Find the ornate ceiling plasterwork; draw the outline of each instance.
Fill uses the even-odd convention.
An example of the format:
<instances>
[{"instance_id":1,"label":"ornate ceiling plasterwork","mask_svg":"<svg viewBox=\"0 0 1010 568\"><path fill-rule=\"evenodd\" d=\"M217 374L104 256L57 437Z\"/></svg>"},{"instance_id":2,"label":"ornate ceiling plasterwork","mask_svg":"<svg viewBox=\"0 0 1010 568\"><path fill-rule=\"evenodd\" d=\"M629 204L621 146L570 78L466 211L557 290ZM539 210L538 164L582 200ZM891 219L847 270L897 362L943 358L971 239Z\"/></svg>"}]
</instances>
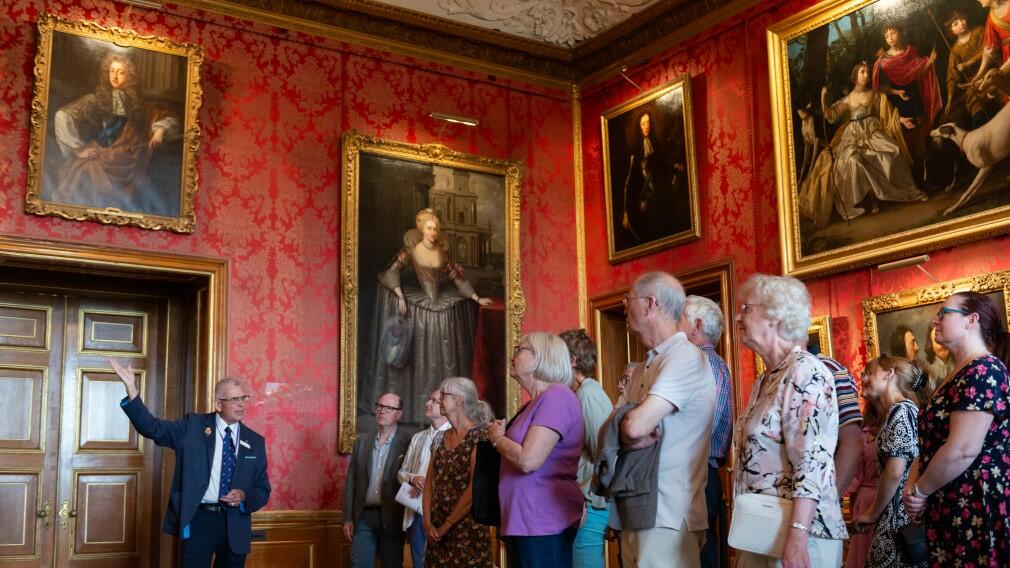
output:
<instances>
[{"instance_id":1,"label":"ornate ceiling plasterwork","mask_svg":"<svg viewBox=\"0 0 1010 568\"><path fill-rule=\"evenodd\" d=\"M560 47L571 48L612 28L644 10L660 0L376 0L379 2L463 23L506 33Z\"/></svg>"}]
</instances>

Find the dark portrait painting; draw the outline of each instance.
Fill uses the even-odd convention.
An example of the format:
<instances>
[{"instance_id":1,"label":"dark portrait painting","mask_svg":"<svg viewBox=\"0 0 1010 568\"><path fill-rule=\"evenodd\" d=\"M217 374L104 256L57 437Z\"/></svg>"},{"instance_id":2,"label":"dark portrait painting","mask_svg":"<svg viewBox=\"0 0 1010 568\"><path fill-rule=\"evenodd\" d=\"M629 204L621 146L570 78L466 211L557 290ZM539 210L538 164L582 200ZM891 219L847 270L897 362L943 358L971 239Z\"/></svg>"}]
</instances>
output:
<instances>
[{"instance_id":1,"label":"dark portrait painting","mask_svg":"<svg viewBox=\"0 0 1010 568\"><path fill-rule=\"evenodd\" d=\"M512 336L515 301L510 277L518 275L517 234L506 222L518 196L518 171L509 164L459 155L453 160L444 154L429 159L422 149L429 148L380 140L351 133L345 137L345 160L352 160L346 175L356 178L356 199L346 205L345 218L356 210L356 223L345 227L345 239L356 249L345 257L345 276L356 272L356 297L344 295L344 302L353 302L354 317L344 319L343 353L354 362L344 360L342 385L355 384L353 400L342 400L342 407L354 414L354 422L343 424L341 438L375 429L375 403L382 394L393 391L403 400L401 424L413 429L423 428L430 419L425 414L425 403L444 378L465 377L474 380L480 398L488 402L496 416L504 417L509 409L508 350ZM343 390L341 398L350 398L350 391Z\"/></svg>"},{"instance_id":2,"label":"dark portrait painting","mask_svg":"<svg viewBox=\"0 0 1010 568\"><path fill-rule=\"evenodd\" d=\"M699 238L697 181L695 173L689 78L685 76L606 112L602 117L604 171L606 194L609 252L610 262L626 260Z\"/></svg>"},{"instance_id":3,"label":"dark portrait painting","mask_svg":"<svg viewBox=\"0 0 1010 568\"><path fill-rule=\"evenodd\" d=\"M872 2L824 2L769 29L779 205L785 208L780 231L785 247L784 272L801 275L842 269L932 249L1007 229L1010 210L1010 108L1005 106L1010 87L1010 16L998 10L996 2L965 0L917 0L902 2L883 0Z\"/></svg>"},{"instance_id":4,"label":"dark portrait painting","mask_svg":"<svg viewBox=\"0 0 1010 568\"><path fill-rule=\"evenodd\" d=\"M37 65L43 71L36 89L37 112L43 120L34 126L32 152L34 166L29 187L28 201L30 212L191 232L193 194L195 189L196 112L199 104L198 49L82 22L67 22L47 16L40 23L42 38Z\"/></svg>"}]
</instances>

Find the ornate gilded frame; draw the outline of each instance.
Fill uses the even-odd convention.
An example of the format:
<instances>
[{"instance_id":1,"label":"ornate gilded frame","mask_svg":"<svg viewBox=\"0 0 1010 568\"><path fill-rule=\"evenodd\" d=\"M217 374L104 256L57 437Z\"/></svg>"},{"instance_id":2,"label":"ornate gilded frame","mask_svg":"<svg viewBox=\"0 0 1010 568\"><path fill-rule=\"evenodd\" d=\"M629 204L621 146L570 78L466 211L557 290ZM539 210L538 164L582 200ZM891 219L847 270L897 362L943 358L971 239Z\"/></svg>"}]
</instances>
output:
<instances>
[{"instance_id":1,"label":"ornate gilded frame","mask_svg":"<svg viewBox=\"0 0 1010 568\"><path fill-rule=\"evenodd\" d=\"M498 160L461 153L438 144L411 144L387 140L362 134L352 130L344 133L342 140L342 219L340 360L339 451L346 454L352 451L357 429L356 421L358 366L357 353L358 307L360 283L359 266L359 207L360 155L367 154L500 176L504 177L505 250L506 345L501 346L508 354L519 341L526 304L521 285L520 241L520 190L524 167L521 161ZM502 377L506 382L506 412L511 416L519 409L520 393L515 381Z\"/></svg>"},{"instance_id":2,"label":"ornate gilded frame","mask_svg":"<svg viewBox=\"0 0 1010 568\"><path fill-rule=\"evenodd\" d=\"M694 138L693 115L690 76L684 75L672 81L644 93L603 113L601 117L602 154L603 164L609 261L616 263L651 254L657 251L702 238L699 208L699 195ZM614 225L616 213L612 204L614 191L612 187L611 144L608 126L610 122L629 114L633 113L652 102L673 92L681 92L683 104L682 108L684 132L685 167L687 176L688 202L690 226L684 230L618 251L615 244Z\"/></svg>"},{"instance_id":3,"label":"ornate gilded frame","mask_svg":"<svg viewBox=\"0 0 1010 568\"><path fill-rule=\"evenodd\" d=\"M876 358L880 353L880 341L878 335L878 316L885 313L911 309L932 304L942 303L952 294L956 292L972 291L984 294L999 291L1003 291L1004 301L1004 309L1008 316L1008 325L1010 325L1010 271L1001 271L982 275L958 279L913 289L880 295L862 300L863 328L867 359Z\"/></svg>"},{"instance_id":4,"label":"ornate gilded frame","mask_svg":"<svg viewBox=\"0 0 1010 568\"><path fill-rule=\"evenodd\" d=\"M92 22L67 20L51 14L42 14L38 22L39 41L34 68L35 82L30 123L31 127L25 211L32 214L61 217L66 219L95 221L105 224L134 226L154 230L168 230L181 233L192 233L195 228L194 199L197 188L196 154L199 146L198 114L202 99L199 71L204 56L202 47L190 44L179 44L164 38L139 34L134 31L111 27L107 28ZM53 36L58 33L73 35L108 43L116 48L133 48L186 58L185 96L182 131L182 144L179 217L172 217L135 211L126 211L113 207L100 208L45 200L42 196L45 164L46 138L50 136L49 113L49 100L53 83L51 76L53 69Z\"/></svg>"},{"instance_id":5,"label":"ornate gilded frame","mask_svg":"<svg viewBox=\"0 0 1010 568\"><path fill-rule=\"evenodd\" d=\"M919 227L877 237L861 239L853 235L854 243L805 255L801 246L801 221L799 209L799 185L795 151L794 110L792 102L790 67L788 52L790 42L822 26L833 24L855 12L873 5L878 0L827 0L794 15L768 28L767 35L776 180L778 200L779 234L783 274L801 277L833 273L992 236L1010 231L1010 206L999 206L964 216L948 218ZM905 10L894 3L894 10ZM873 64L872 54L867 54L869 61Z\"/></svg>"},{"instance_id":6,"label":"ornate gilded frame","mask_svg":"<svg viewBox=\"0 0 1010 568\"><path fill-rule=\"evenodd\" d=\"M831 332L831 317L827 315L810 318L812 319L808 331L808 336L817 333L820 352L829 357L833 357L833 344ZM755 365L756 375L759 376L766 371L766 367L762 358L755 353Z\"/></svg>"}]
</instances>

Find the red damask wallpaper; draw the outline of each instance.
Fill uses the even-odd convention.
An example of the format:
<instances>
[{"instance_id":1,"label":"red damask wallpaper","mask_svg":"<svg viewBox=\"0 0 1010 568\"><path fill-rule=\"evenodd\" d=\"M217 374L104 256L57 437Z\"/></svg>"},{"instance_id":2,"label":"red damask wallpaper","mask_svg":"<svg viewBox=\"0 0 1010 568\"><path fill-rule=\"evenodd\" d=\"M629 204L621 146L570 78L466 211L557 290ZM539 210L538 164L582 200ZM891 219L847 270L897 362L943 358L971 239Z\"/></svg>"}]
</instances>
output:
<instances>
[{"instance_id":1,"label":"red damask wallpaper","mask_svg":"<svg viewBox=\"0 0 1010 568\"><path fill-rule=\"evenodd\" d=\"M792 0L784 2L765 2L749 12L704 31L626 73L646 91L689 72L693 89L695 140L699 172L703 239L614 266L608 260L599 117L604 111L637 95L639 91L620 76L585 94L582 106L588 295L592 297L629 284L644 271L657 269L680 272L732 256L738 285L755 272L780 273L770 92L768 81L767 27L815 3L809 0ZM831 315L836 358L859 373L866 362L860 300L866 297L932 284L931 280L915 267L883 273L873 268L864 268L809 281L814 315ZM935 252L926 268L941 281L1010 268L1007 236ZM754 378L753 353L739 345L740 376L735 383L745 404Z\"/></svg>"},{"instance_id":2,"label":"red damask wallpaper","mask_svg":"<svg viewBox=\"0 0 1010 568\"><path fill-rule=\"evenodd\" d=\"M413 143L439 142L459 151L526 162L521 209L523 283L527 301L525 329L557 330L577 325L572 110L568 94L502 81L491 81L482 75L167 4L160 12L99 0L16 0L0 4L0 67L8 71L0 85L0 233L229 259L228 373L249 379L257 401L248 422L267 438L273 491L269 509L339 509L347 459L337 454L340 209L340 135L346 129ZM197 231L188 236L25 215L23 211L37 17L44 10L71 19L85 19L204 46L206 61L201 71L204 99L199 118L203 134L198 158ZM449 125L426 117L431 110L480 118L478 128Z\"/></svg>"}]
</instances>

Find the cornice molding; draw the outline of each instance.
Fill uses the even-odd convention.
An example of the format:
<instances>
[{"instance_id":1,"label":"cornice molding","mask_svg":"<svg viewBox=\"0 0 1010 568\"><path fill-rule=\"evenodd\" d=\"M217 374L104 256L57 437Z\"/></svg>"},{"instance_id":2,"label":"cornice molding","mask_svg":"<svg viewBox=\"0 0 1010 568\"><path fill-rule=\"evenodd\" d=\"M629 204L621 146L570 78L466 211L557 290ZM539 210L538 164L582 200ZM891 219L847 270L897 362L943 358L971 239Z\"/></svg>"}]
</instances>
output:
<instances>
[{"instance_id":1,"label":"cornice molding","mask_svg":"<svg viewBox=\"0 0 1010 568\"><path fill-rule=\"evenodd\" d=\"M584 90L615 75L623 65L636 65L715 24L757 4L761 0L663 0L594 38L571 49L567 49L370 0L176 0L172 4L198 9L363 46L500 77L561 90L563 98L574 83Z\"/></svg>"}]
</instances>

